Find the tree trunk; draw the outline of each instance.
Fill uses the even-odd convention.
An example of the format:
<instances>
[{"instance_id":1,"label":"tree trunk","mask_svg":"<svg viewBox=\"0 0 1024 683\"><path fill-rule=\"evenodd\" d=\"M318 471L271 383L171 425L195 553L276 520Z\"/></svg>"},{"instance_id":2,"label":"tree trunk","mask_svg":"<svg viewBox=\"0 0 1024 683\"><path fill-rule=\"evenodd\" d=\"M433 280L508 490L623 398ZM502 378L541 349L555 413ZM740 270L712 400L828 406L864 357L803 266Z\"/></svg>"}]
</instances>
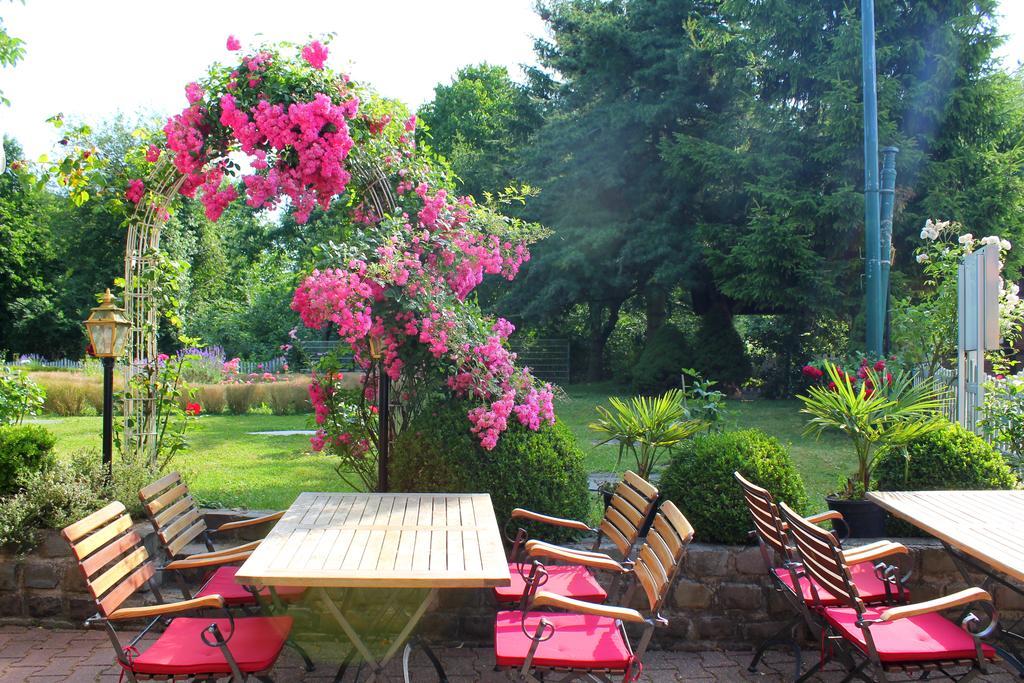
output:
<instances>
[{"instance_id":1,"label":"tree trunk","mask_svg":"<svg viewBox=\"0 0 1024 683\"><path fill-rule=\"evenodd\" d=\"M589 329L587 381L596 382L604 379L604 353L607 342L617 323L622 301L618 301L610 303L602 303L592 302L589 306L590 310L588 324ZM604 319L606 309L608 313L607 320Z\"/></svg>"},{"instance_id":2,"label":"tree trunk","mask_svg":"<svg viewBox=\"0 0 1024 683\"><path fill-rule=\"evenodd\" d=\"M646 321L645 338L645 342L649 344L653 336L662 326L665 322L667 315L667 295L665 289L659 286L650 285L645 295L645 315Z\"/></svg>"}]
</instances>

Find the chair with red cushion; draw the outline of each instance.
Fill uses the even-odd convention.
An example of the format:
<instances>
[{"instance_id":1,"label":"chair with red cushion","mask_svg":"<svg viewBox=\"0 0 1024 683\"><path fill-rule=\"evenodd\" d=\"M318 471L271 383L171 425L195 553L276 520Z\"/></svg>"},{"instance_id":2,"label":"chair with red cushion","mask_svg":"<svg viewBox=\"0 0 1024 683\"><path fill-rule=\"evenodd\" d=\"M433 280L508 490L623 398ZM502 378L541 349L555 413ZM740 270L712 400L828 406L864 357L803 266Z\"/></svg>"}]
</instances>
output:
<instances>
[{"instance_id":1,"label":"chair with red cushion","mask_svg":"<svg viewBox=\"0 0 1024 683\"><path fill-rule=\"evenodd\" d=\"M787 528L780 516L774 498L770 492L744 478L738 471L733 474L742 487L747 506L754 523L754 532L773 587L784 596L796 615L777 632L762 642L756 650L748 669L754 672L767 648L777 645L789 646L794 652L796 676L800 676L801 652L799 642L793 635L795 627L805 622L814 634L820 634L823 627L821 614L815 609L816 600L827 606L839 605L840 601L806 574L786 537ZM851 575L865 604L874 605L890 605L906 603L910 597L895 566L880 561L908 551L903 545L886 540L846 550L851 570ZM842 514L833 510L806 518L809 523L817 524L827 521L842 523Z\"/></svg>"},{"instance_id":2,"label":"chair with red cushion","mask_svg":"<svg viewBox=\"0 0 1024 683\"><path fill-rule=\"evenodd\" d=\"M254 614L252 607L269 616L284 612L286 605L300 600L306 594L303 587L271 587L258 590L238 583L235 579L239 564L249 557L261 541L256 541L217 551L211 538L212 534L274 522L282 517L283 512L226 523L215 529L209 529L188 487L176 471L139 490L139 497L167 557L162 570L172 571L185 599L219 595L228 607L237 607L247 614ZM208 551L179 557L186 545L202 540ZM194 591L185 576L190 569L199 572L203 579ZM290 640L288 644L303 657L308 671L313 669L312 662L302 648Z\"/></svg>"},{"instance_id":3,"label":"chair with red cushion","mask_svg":"<svg viewBox=\"0 0 1024 683\"><path fill-rule=\"evenodd\" d=\"M642 658L656 628L669 625L660 611L683 561L686 548L693 536L693 529L673 503L665 502L661 507L648 534L631 567L622 569L622 573L635 577L629 592L642 588L646 598L647 614L634 609L585 602L542 590L545 567L535 560L528 578L526 595L521 610L499 611L495 624L495 646L496 666L525 681L538 683L546 672L558 671L558 681L587 680L611 681L611 675L632 681L642 670ZM636 647L631 646L627 625L638 627L640 634ZM542 608L559 611L538 611Z\"/></svg>"},{"instance_id":4,"label":"chair with red cushion","mask_svg":"<svg viewBox=\"0 0 1024 683\"><path fill-rule=\"evenodd\" d=\"M803 568L809 579L815 607L823 616L825 627L824 637L834 645L833 653L823 654L821 661L799 679L804 680L816 674L826 662L836 658L848 671L847 681L855 677L870 682L869 671L880 681L889 681L892 674L925 676L936 673L952 680L966 681L987 673L985 666L996 658L995 650L982 641L997 629L996 615L990 595L981 588L973 587L926 602L893 606L868 606L854 581L851 563L832 533L809 522L782 502L779 507L800 555ZM968 611L959 626L940 613L957 607L965 609L974 604L983 611L983 617Z\"/></svg>"},{"instance_id":5,"label":"chair with red cushion","mask_svg":"<svg viewBox=\"0 0 1024 683\"><path fill-rule=\"evenodd\" d=\"M293 619L285 616L235 618L229 613L221 596L213 594L165 604L154 578L156 570L123 504L115 502L64 529L61 534L69 544L99 611L86 624L104 624L115 648L117 660L129 680L176 677L203 680L229 679L241 683L250 676L266 681L290 633ZM114 625L137 619L151 620L136 637L123 646ZM125 608L124 603L145 584L159 604ZM141 653L138 647L143 639L158 623L166 627ZM221 616L199 616L210 609L219 609ZM197 616L176 616L192 612Z\"/></svg>"},{"instance_id":6,"label":"chair with red cushion","mask_svg":"<svg viewBox=\"0 0 1024 683\"><path fill-rule=\"evenodd\" d=\"M594 528L581 521L558 518L520 508L513 509L512 520L525 520L595 534L595 538L591 551L579 551L528 539L524 529L519 529L510 554L509 568L512 579L511 586L494 588L494 593L498 602L504 605L520 603L526 593L527 577L531 570L531 558L539 557L530 551L539 548L552 549L557 553L544 556L567 564L546 565L546 582L544 590L577 600L600 603L607 599L608 593L597 580L592 569L606 570L619 564L615 559L599 550L602 540L607 537L615 546L624 561L630 559L644 522L650 514L658 498L658 489L631 471L627 471L613 493L600 524Z\"/></svg>"}]
</instances>

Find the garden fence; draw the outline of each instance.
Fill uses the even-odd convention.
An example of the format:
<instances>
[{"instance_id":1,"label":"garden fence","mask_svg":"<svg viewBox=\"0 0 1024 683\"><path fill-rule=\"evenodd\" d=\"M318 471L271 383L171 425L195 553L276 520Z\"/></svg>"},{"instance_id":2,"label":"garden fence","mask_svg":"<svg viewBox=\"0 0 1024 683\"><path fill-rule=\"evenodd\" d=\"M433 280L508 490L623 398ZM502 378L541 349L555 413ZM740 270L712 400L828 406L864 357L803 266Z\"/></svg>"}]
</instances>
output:
<instances>
[{"instance_id":1,"label":"garden fence","mask_svg":"<svg viewBox=\"0 0 1024 683\"><path fill-rule=\"evenodd\" d=\"M82 361L67 359L50 360L32 355L34 356L20 356L12 365L20 367L38 368L41 367L52 369L68 370L83 369L86 364Z\"/></svg>"},{"instance_id":2,"label":"garden fence","mask_svg":"<svg viewBox=\"0 0 1024 683\"><path fill-rule=\"evenodd\" d=\"M522 340L517 340L511 343L511 349L518 355L517 364L521 366L529 367L533 375L541 380L558 384L568 384L570 377L570 347L568 339L552 338L529 338Z\"/></svg>"}]
</instances>

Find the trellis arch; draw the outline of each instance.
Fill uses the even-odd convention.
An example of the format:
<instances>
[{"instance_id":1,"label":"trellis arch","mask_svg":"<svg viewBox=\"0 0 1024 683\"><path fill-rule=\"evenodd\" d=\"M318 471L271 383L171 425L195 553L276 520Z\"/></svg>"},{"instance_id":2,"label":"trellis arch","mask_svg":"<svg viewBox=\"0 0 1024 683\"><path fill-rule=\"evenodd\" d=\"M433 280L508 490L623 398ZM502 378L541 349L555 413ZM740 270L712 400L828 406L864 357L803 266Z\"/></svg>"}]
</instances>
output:
<instances>
[{"instance_id":1,"label":"trellis arch","mask_svg":"<svg viewBox=\"0 0 1024 683\"><path fill-rule=\"evenodd\" d=\"M163 155L156 163L144 184L158 200L150 202L140 202L129 220L124 263L124 300L126 315L131 323L127 352L128 361L124 364L123 444L125 453L143 456L150 462L155 461L157 441L157 377L152 363L158 354L159 304L155 295L153 273L157 265L162 226L161 209L175 200L186 178L174 166L168 155ZM353 177L351 187L366 201L370 202L378 215L385 215L396 209L397 203L391 180L376 161L354 150L347 163Z\"/></svg>"}]
</instances>

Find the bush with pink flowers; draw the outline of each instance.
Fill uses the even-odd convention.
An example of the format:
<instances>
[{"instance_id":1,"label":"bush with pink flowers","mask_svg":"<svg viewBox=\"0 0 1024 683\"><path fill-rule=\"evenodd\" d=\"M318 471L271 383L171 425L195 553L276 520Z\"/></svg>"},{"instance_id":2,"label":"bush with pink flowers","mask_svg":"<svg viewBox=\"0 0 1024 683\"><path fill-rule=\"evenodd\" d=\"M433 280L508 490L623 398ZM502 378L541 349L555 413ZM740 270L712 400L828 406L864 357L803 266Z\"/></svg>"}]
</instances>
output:
<instances>
[{"instance_id":1,"label":"bush with pink flowers","mask_svg":"<svg viewBox=\"0 0 1024 683\"><path fill-rule=\"evenodd\" d=\"M358 234L350 243L324 245L325 262L301 281L291 305L307 327L339 335L362 368L382 372L398 382L407 411L440 389L468 402L468 427L484 449L492 450L512 420L534 431L554 421L551 387L539 384L526 369L517 368L507 341L514 328L506 320L485 317L471 294L488 274L512 280L529 257L528 244L544 235L542 227L503 215L498 206L524 200L532 191L512 189L483 203L451 194L451 182L416 142L416 119L402 108L326 66L330 48L317 40L304 46L262 45L247 50L232 37L228 50L237 50L228 64L214 64L206 77L185 86L187 106L164 126L166 155L183 177L180 194L199 197L210 220L217 220L230 202L244 200L252 207L273 209L287 203L297 223L305 223L313 211L340 203ZM140 209L167 207L169 198L153 194L148 183L133 181L127 190ZM343 436L321 428L313 443L335 444ZM370 361L369 339L378 339L384 352L379 362ZM139 153L162 164L160 150L144 149ZM384 185L390 202L379 202Z\"/></svg>"}]
</instances>

